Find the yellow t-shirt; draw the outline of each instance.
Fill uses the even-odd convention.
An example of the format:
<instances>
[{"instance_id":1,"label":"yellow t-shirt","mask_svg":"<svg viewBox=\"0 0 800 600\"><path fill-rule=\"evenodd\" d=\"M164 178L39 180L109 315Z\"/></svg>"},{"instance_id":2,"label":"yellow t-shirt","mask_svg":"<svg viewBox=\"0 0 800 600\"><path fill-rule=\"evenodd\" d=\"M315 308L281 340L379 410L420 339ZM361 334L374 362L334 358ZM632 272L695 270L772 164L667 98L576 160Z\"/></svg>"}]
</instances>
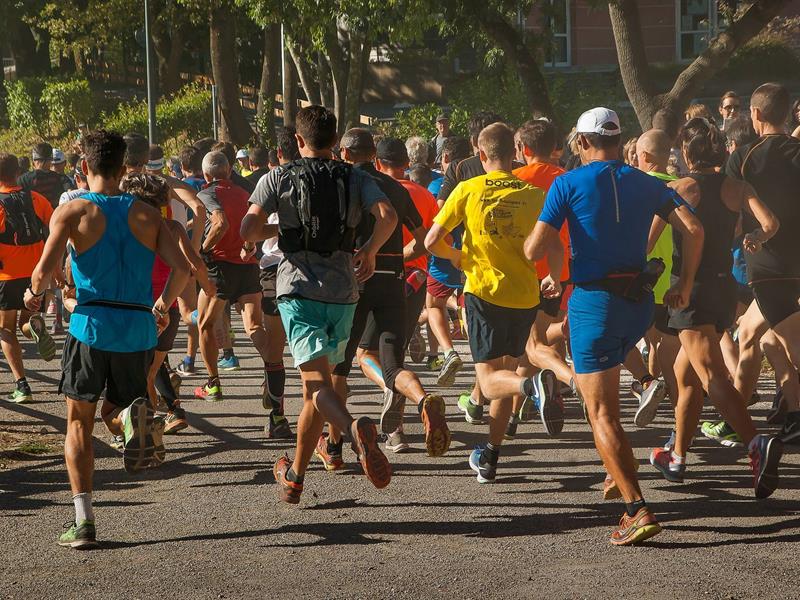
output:
<instances>
[{"instance_id":1,"label":"yellow t-shirt","mask_svg":"<svg viewBox=\"0 0 800 600\"><path fill-rule=\"evenodd\" d=\"M539 304L539 284L534 263L526 259L523 252L524 241L532 230L543 207L545 195L543 191L522 181L512 174L504 171L493 172L461 182L450 195L434 221L449 231L463 223L465 229L462 240L462 268L466 276L465 292L470 293L489 303L508 308L533 308Z\"/></svg>"},{"instance_id":2,"label":"yellow t-shirt","mask_svg":"<svg viewBox=\"0 0 800 600\"><path fill-rule=\"evenodd\" d=\"M672 269L673 245L672 228L668 223L654 246L653 251L647 255L648 260L657 257L662 259L665 264L665 270L653 288L655 304L663 304L663 300L665 293L670 289L670 277ZM677 177L662 173L654 172L647 173L667 183L679 179Z\"/></svg>"}]
</instances>

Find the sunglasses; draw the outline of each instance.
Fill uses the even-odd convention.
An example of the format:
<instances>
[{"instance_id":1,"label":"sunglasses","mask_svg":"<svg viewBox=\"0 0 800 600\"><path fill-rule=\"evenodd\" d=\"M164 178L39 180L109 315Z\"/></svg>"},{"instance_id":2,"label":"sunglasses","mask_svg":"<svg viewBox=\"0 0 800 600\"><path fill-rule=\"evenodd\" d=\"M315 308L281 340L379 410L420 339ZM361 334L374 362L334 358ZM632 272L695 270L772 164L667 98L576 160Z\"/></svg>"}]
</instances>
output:
<instances>
[{"instance_id":1,"label":"sunglasses","mask_svg":"<svg viewBox=\"0 0 800 600\"><path fill-rule=\"evenodd\" d=\"M736 111L740 109L740 105L738 104L731 104L729 105L723 105L722 108L724 110L730 112Z\"/></svg>"}]
</instances>

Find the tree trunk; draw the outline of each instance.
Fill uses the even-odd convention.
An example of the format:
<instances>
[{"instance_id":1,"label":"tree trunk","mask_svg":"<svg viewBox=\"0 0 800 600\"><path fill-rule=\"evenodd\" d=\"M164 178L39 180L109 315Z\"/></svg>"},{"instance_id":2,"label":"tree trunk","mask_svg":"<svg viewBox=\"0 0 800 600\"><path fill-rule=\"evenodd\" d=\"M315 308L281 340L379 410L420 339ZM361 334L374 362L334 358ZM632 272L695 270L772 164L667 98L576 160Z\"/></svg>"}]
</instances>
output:
<instances>
[{"instance_id":1,"label":"tree trunk","mask_svg":"<svg viewBox=\"0 0 800 600\"><path fill-rule=\"evenodd\" d=\"M297 110L297 80L293 61L288 51L284 49L284 58L283 65L284 79L282 83L283 111L283 120L284 126L294 126Z\"/></svg>"},{"instance_id":2,"label":"tree trunk","mask_svg":"<svg viewBox=\"0 0 800 600\"><path fill-rule=\"evenodd\" d=\"M305 93L307 101L316 105L320 105L320 91L318 83L314 76L314 67L310 62L304 53L302 40L297 40L292 36L286 36L287 49L291 57L300 80L300 83Z\"/></svg>"},{"instance_id":3,"label":"tree trunk","mask_svg":"<svg viewBox=\"0 0 800 600\"><path fill-rule=\"evenodd\" d=\"M325 48L324 55L330 69L333 94L333 110L337 120L337 124L340 129L346 120L345 113L347 94L347 82L348 72L346 58L339 38L346 39L347 33L341 21L326 28L324 40Z\"/></svg>"},{"instance_id":4,"label":"tree trunk","mask_svg":"<svg viewBox=\"0 0 800 600\"><path fill-rule=\"evenodd\" d=\"M322 52L317 52L317 67L319 80L320 94L320 100L322 105L329 108L333 108L333 94L330 67Z\"/></svg>"},{"instance_id":5,"label":"tree trunk","mask_svg":"<svg viewBox=\"0 0 800 600\"><path fill-rule=\"evenodd\" d=\"M40 37L38 41L29 26L21 20L21 16L13 7L13 3L6 3L4 13L7 18L5 31L11 55L15 62L17 78L45 74L50 71L49 44L45 44L44 52L39 47L39 43L50 39ZM38 36L42 32L37 32Z\"/></svg>"},{"instance_id":6,"label":"tree trunk","mask_svg":"<svg viewBox=\"0 0 800 600\"><path fill-rule=\"evenodd\" d=\"M273 145L275 136L275 125L274 106L280 78L280 24L272 24L264 30L264 52L257 110L259 133L265 144Z\"/></svg>"},{"instance_id":7,"label":"tree trunk","mask_svg":"<svg viewBox=\"0 0 800 600\"><path fill-rule=\"evenodd\" d=\"M239 81L235 45L234 17L231 5L224 0L210 9L210 49L212 73L217 90L221 115L220 139L242 146L248 143L254 134L247 120L240 101Z\"/></svg>"},{"instance_id":8,"label":"tree trunk","mask_svg":"<svg viewBox=\"0 0 800 600\"><path fill-rule=\"evenodd\" d=\"M342 133L350 128L360 126L360 107L364 73L369 56L368 32L366 30L357 32L350 28L348 50L348 60L347 95L344 122L339 121L339 128Z\"/></svg>"},{"instance_id":9,"label":"tree trunk","mask_svg":"<svg viewBox=\"0 0 800 600\"><path fill-rule=\"evenodd\" d=\"M184 41L184 31L182 26L175 26L170 28L157 17L152 28L153 47L157 62L158 88L161 95L166 96L172 94L181 87L180 70L180 63L182 56Z\"/></svg>"}]
</instances>

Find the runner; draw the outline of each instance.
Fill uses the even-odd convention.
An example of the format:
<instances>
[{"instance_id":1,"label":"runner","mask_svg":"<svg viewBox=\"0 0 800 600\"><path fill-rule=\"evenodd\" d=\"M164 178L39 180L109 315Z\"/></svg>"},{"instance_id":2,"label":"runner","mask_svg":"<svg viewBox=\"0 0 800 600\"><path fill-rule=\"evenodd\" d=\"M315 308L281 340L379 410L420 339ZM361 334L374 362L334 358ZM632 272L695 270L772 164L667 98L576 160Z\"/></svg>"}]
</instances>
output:
<instances>
[{"instance_id":1,"label":"runner","mask_svg":"<svg viewBox=\"0 0 800 600\"><path fill-rule=\"evenodd\" d=\"M572 276L575 288L569 302L570 345L577 384L582 393L590 419L596 447L607 470L618 486L626 504L626 510L611 537L611 544L628 545L642 541L659 533L662 529L646 504L636 478L634 457L619 418L619 388L620 366L650 325L653 317L653 299L648 287L655 283L659 269L646 260L647 236L655 214L662 215L683 234L684 256L681 280L666 294L665 301L685 307L702 247L702 227L687 207L663 183L619 161L621 126L615 111L599 107L581 114L576 127L578 149L583 166L556 179L549 191L540 219L526 245L526 255L533 259L540 259L554 243L560 247L559 233L564 221L568 222L573 255Z\"/></svg>"},{"instance_id":2,"label":"runner","mask_svg":"<svg viewBox=\"0 0 800 600\"><path fill-rule=\"evenodd\" d=\"M250 165L253 170L250 174L246 176L247 180L256 185L260 179L269 172L269 157L267 149L259 144L250 148L248 153Z\"/></svg>"},{"instance_id":3,"label":"runner","mask_svg":"<svg viewBox=\"0 0 800 600\"><path fill-rule=\"evenodd\" d=\"M692 206L705 231L704 245L687 306L670 307L669 326L677 331L682 345L675 364L678 391L674 449L655 448L651 453L650 462L668 481L683 482L688 449L703 407L703 389L707 392L711 401L748 447L754 478L754 490L757 498L769 497L778 486L778 464L783 450L780 439L757 434L742 397L730 381L720 346L720 337L732 324L735 317L737 297L730 250L740 213L745 208L761 226L744 236L744 249L754 255L778 231L778 221L758 198L748 183L718 173L726 157L723 135L716 126L701 118L694 118L684 125L678 140L691 175L670 185ZM685 258L680 232L673 230L674 246L672 282L678 282ZM652 241L661 234L664 222L657 216L651 234Z\"/></svg>"},{"instance_id":4,"label":"runner","mask_svg":"<svg viewBox=\"0 0 800 600\"><path fill-rule=\"evenodd\" d=\"M552 371L545 370L537 379L521 377L515 373L535 318L540 298L535 266L523 256L523 244L542 208L545 193L521 181L511 173L515 151L513 131L503 123L493 123L478 134L479 159L486 174L458 184L443 206L426 238L426 246L431 253L450 260L455 267L462 267L466 276L465 301L469 339L480 390L490 402L489 441L485 448L475 448L469 459L470 467L476 472L478 483L494 483L499 455L506 427L512 411L512 396L518 393L537 399L544 418L563 418L560 407L554 412L551 408L556 397L556 380ZM463 245L459 251L445 241L447 235L462 223L464 228ZM563 249L557 244L558 256L551 259L560 273ZM545 291L545 296L558 291L558 281L554 287Z\"/></svg>"},{"instance_id":5,"label":"runner","mask_svg":"<svg viewBox=\"0 0 800 600\"><path fill-rule=\"evenodd\" d=\"M303 384L303 408L299 417L296 454L292 461L287 455L275 462L274 473L282 501L299 503L305 473L326 421L341 431L349 431L354 449L369 480L379 489L389 485L392 469L378 446L376 426L367 416L353 419L332 387L331 366L341 363L349 337L358 296L358 281L365 282L374 272L378 250L389 238L397 223L395 212L372 178L347 164L333 160L332 148L337 142L335 115L324 107L312 105L298 110L295 123L301 159L273 170L258 183L259 189L242 224L242 237L252 242L277 236L284 256L278 268L277 285L278 304L295 364L299 368ZM372 236L354 255L354 235L363 211L370 212L376 221ZM267 216L278 212L279 225L267 224Z\"/></svg>"},{"instance_id":6,"label":"runner","mask_svg":"<svg viewBox=\"0 0 800 600\"><path fill-rule=\"evenodd\" d=\"M14 389L6 399L19 404L33 402L33 395L25 374L21 348L16 332L18 326L26 337L33 339L42 358L48 362L54 358L56 349L55 344L48 332L43 318L26 310L23 299L25 291L30 285L31 275L42 254L46 233L53 211L47 199L37 192L24 190L17 185L18 167L17 156L0 152L0 338L2 350L15 382Z\"/></svg>"},{"instance_id":7,"label":"runner","mask_svg":"<svg viewBox=\"0 0 800 600\"><path fill-rule=\"evenodd\" d=\"M68 247L76 291L77 303L63 351L60 390L67 398L67 430L65 454L76 513L75 520L59 540L60 545L83 549L97 546L91 496L94 461L92 434L97 402L105 389L106 394L101 413L104 422L113 433L124 436L124 464L127 471L132 472L160 464L165 457L161 436L164 423L154 419L154 412L147 399L147 372L156 343L157 327L163 329L168 323L168 309L188 279L189 267L158 211L118 190L124 170L125 142L119 135L101 130L87 133L82 140L84 155L82 170L87 173L91 193L57 208L50 222L50 233L41 258L33 272L25 300L28 310L38 310L53 275L59 271L64 253ZM151 273L156 254L172 269L161 298L152 304Z\"/></svg>"},{"instance_id":8,"label":"runner","mask_svg":"<svg viewBox=\"0 0 800 600\"><path fill-rule=\"evenodd\" d=\"M65 176L52 170L53 149L50 144L43 142L33 147L32 158L34 170L23 173L18 180L19 186L25 190L38 192L49 201L53 209L57 208L60 195L69 190L71 186L67 185Z\"/></svg>"}]
</instances>

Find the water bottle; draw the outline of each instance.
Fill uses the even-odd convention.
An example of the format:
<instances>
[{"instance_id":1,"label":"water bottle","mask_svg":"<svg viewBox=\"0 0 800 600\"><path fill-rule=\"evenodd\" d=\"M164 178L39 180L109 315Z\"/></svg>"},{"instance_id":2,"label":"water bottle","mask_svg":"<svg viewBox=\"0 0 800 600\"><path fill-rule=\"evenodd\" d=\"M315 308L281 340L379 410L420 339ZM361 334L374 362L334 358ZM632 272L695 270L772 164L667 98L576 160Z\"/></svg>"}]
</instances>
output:
<instances>
[{"instance_id":1,"label":"water bottle","mask_svg":"<svg viewBox=\"0 0 800 600\"><path fill-rule=\"evenodd\" d=\"M412 269L405 279L405 287L406 297L410 296L419 291L419 290L427 279L427 274L423 271L419 269Z\"/></svg>"}]
</instances>

